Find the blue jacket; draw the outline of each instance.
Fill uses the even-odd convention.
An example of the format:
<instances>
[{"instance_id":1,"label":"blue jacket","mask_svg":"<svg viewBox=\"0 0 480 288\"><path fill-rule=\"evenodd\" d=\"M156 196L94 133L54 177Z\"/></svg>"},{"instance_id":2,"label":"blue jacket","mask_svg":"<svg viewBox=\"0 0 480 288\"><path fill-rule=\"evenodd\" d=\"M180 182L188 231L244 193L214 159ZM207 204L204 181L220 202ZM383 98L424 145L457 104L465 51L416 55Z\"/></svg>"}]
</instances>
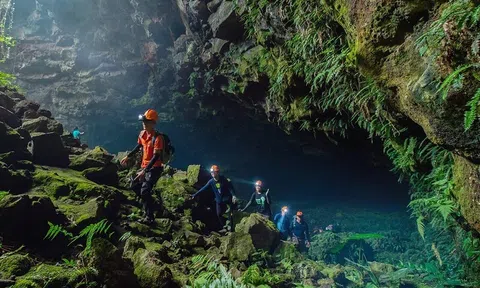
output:
<instances>
[{"instance_id":1,"label":"blue jacket","mask_svg":"<svg viewBox=\"0 0 480 288\"><path fill-rule=\"evenodd\" d=\"M232 184L230 180L223 176L219 176L219 180L217 181L213 178L208 181L204 187L203 187L192 196L195 197L209 188L214 192L215 198L216 203L226 203L231 201L231 197L236 195Z\"/></svg>"},{"instance_id":2,"label":"blue jacket","mask_svg":"<svg viewBox=\"0 0 480 288\"><path fill-rule=\"evenodd\" d=\"M290 226L289 228L290 223L288 214L287 214L283 216L282 213L277 213L274 217L274 223L276 224L277 228L281 233L285 234L290 235Z\"/></svg>"},{"instance_id":3,"label":"blue jacket","mask_svg":"<svg viewBox=\"0 0 480 288\"><path fill-rule=\"evenodd\" d=\"M304 219L299 223L297 222L295 216L293 220L291 223L291 224L290 228L292 232L292 236L294 236L301 240L308 240L310 243L310 241L309 229L307 224Z\"/></svg>"}]
</instances>

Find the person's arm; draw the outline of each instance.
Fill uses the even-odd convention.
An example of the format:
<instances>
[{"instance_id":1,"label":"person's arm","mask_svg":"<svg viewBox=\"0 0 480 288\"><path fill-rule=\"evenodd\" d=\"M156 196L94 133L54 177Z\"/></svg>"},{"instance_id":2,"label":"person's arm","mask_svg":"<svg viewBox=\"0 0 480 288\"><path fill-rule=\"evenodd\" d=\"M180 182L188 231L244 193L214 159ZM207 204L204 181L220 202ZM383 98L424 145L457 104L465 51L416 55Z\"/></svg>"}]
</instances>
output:
<instances>
[{"instance_id":1,"label":"person's arm","mask_svg":"<svg viewBox=\"0 0 480 288\"><path fill-rule=\"evenodd\" d=\"M137 144L133 150L127 154L128 159L129 158L136 154L140 149L142 146L141 144Z\"/></svg>"},{"instance_id":2,"label":"person's arm","mask_svg":"<svg viewBox=\"0 0 480 288\"><path fill-rule=\"evenodd\" d=\"M85 134L85 132L80 132L80 136L81 135Z\"/></svg>"},{"instance_id":3,"label":"person's arm","mask_svg":"<svg viewBox=\"0 0 480 288\"><path fill-rule=\"evenodd\" d=\"M247 209L251 204L254 199L255 195L255 192L254 192L251 197L249 201L246 205L241 211L243 211Z\"/></svg>"},{"instance_id":4,"label":"person's arm","mask_svg":"<svg viewBox=\"0 0 480 288\"><path fill-rule=\"evenodd\" d=\"M271 201L270 196L268 192L269 192L269 188L266 193L266 200L269 205L271 205Z\"/></svg>"},{"instance_id":5,"label":"person's arm","mask_svg":"<svg viewBox=\"0 0 480 288\"><path fill-rule=\"evenodd\" d=\"M304 221L305 225L305 233L306 239L309 243L310 241L310 237L308 224L305 222Z\"/></svg>"},{"instance_id":6,"label":"person's arm","mask_svg":"<svg viewBox=\"0 0 480 288\"><path fill-rule=\"evenodd\" d=\"M279 214L277 213L274 217L273 221L276 225L279 219Z\"/></svg>"},{"instance_id":7,"label":"person's arm","mask_svg":"<svg viewBox=\"0 0 480 288\"><path fill-rule=\"evenodd\" d=\"M208 188L211 184L211 181L213 180L209 180L205 185L194 194L193 193L192 197L196 197L197 196L201 193L208 189Z\"/></svg>"}]
</instances>

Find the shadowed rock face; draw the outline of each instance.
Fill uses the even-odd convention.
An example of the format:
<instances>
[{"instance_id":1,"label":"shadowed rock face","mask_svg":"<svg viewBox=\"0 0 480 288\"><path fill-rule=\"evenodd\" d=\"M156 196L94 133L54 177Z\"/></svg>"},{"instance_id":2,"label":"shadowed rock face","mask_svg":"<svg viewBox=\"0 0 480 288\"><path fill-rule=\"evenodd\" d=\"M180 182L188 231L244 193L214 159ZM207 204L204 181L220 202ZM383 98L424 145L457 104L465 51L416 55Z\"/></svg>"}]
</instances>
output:
<instances>
[{"instance_id":1,"label":"shadowed rock face","mask_svg":"<svg viewBox=\"0 0 480 288\"><path fill-rule=\"evenodd\" d=\"M30 99L40 102L70 129L88 122L121 123L125 113L132 110L131 101L144 95L147 91L149 75L159 59L165 57L167 52L166 48L173 45L173 41L183 30L177 10L172 1L136 1L120 0L85 1L75 0L32 1L26 0L15 4L13 35L17 41L17 45L12 51L12 58L2 67L17 76L19 86L28 91ZM89 130L94 131L94 123Z\"/></svg>"}]
</instances>

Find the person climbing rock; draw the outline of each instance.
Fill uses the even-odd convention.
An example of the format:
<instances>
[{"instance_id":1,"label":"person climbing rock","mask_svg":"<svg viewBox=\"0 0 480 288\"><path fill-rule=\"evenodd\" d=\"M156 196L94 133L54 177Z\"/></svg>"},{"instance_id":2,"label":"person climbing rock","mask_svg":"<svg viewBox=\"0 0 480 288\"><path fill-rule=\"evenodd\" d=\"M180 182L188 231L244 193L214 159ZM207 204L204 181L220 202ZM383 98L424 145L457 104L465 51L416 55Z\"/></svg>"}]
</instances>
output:
<instances>
[{"instance_id":1,"label":"person climbing rock","mask_svg":"<svg viewBox=\"0 0 480 288\"><path fill-rule=\"evenodd\" d=\"M298 250L301 252L305 252L310 246L310 238L308 225L304 219L303 220L304 216L302 211L297 211L297 212L292 222L290 229L292 234L292 238L293 242L297 245Z\"/></svg>"},{"instance_id":2,"label":"person climbing rock","mask_svg":"<svg viewBox=\"0 0 480 288\"><path fill-rule=\"evenodd\" d=\"M138 137L138 141L136 147L125 157L121 161L121 165L126 166L128 159L133 156L143 147L143 150L141 166L141 170L137 172L135 179L134 177L132 188L135 192L142 200L145 217L139 221L146 224L152 224L154 220L154 213L153 208L154 202L152 196L154 187L163 172L163 163L161 157L162 150L164 150L164 145L165 141L162 134L155 130L155 126L158 120L158 113L152 109L148 109L143 115L139 115L139 119L143 124L143 128Z\"/></svg>"},{"instance_id":3,"label":"person climbing rock","mask_svg":"<svg viewBox=\"0 0 480 288\"><path fill-rule=\"evenodd\" d=\"M72 132L72 137L73 135L74 140L76 143L77 147L80 147L81 146L81 142L80 135L83 135L84 133L85 132L80 132L79 128L77 127L75 127Z\"/></svg>"},{"instance_id":4,"label":"person climbing rock","mask_svg":"<svg viewBox=\"0 0 480 288\"><path fill-rule=\"evenodd\" d=\"M287 240L290 234L290 222L288 212L288 208L287 206L283 206L280 213L277 213L274 217L274 222L281 235L281 240Z\"/></svg>"},{"instance_id":5,"label":"person climbing rock","mask_svg":"<svg viewBox=\"0 0 480 288\"><path fill-rule=\"evenodd\" d=\"M264 191L262 185L263 187L263 185L262 181L258 180L255 184L255 191L253 192L249 201L243 209L241 209L242 212L246 210L252 203L254 201L255 201L257 209L257 213L261 214L263 216L268 219L270 219L272 215L271 208L271 200L269 196L269 190Z\"/></svg>"},{"instance_id":6,"label":"person climbing rock","mask_svg":"<svg viewBox=\"0 0 480 288\"><path fill-rule=\"evenodd\" d=\"M232 225L233 223L232 219L233 211L235 208L237 200L233 186L230 180L220 174L220 170L217 165L213 165L210 170L212 178L200 189L194 194L190 196L193 199L202 193L210 188L213 192L215 196L216 208L217 217L221 228L220 232L224 233L233 229ZM228 220L224 221L223 214L227 214Z\"/></svg>"}]
</instances>

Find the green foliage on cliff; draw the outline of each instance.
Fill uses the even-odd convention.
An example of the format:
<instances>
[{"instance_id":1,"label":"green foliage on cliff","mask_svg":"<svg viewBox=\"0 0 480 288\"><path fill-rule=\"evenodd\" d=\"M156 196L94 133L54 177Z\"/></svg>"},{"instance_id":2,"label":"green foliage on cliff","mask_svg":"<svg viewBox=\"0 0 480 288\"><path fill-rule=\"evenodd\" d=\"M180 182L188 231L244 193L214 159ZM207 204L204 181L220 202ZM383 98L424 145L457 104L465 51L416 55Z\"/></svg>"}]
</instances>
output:
<instances>
[{"instance_id":1,"label":"green foliage on cliff","mask_svg":"<svg viewBox=\"0 0 480 288\"><path fill-rule=\"evenodd\" d=\"M248 81L261 79L264 75L270 80L266 99L267 111L276 111L275 119L287 129L296 129L346 136L348 128L354 126L367 130L371 138L379 139L383 142L385 154L391 159L394 171L399 174L399 180L408 180L411 185L411 214L416 220L420 235L428 241L446 230L455 235L452 229L460 213L452 194L454 187L452 171L453 161L451 152L432 144L425 136L411 133L405 125L389 109L390 94L372 80L360 74L356 66L357 43L350 38L352 28L346 10L339 1L283 0L275 2L248 0L237 8L242 17L248 36L257 46L246 52L241 49L230 51L219 70L225 75L229 72L229 93L243 94ZM440 18L426 24L416 45L424 57L440 57L441 51L445 49L444 38L449 37L446 25L455 19L454 31L478 26L480 9L472 1L458 0L446 3ZM467 81L478 81L475 63L458 63L452 67L441 63L447 73L443 82L438 82L439 101ZM480 91L476 91L475 95L468 104L469 108L465 116L465 129L469 129L477 116ZM266 12L280 8L285 38L275 38L279 24L273 27L266 26L271 16ZM477 60L479 41L477 36L470 52ZM461 48L452 46L453 51Z\"/></svg>"}]
</instances>

